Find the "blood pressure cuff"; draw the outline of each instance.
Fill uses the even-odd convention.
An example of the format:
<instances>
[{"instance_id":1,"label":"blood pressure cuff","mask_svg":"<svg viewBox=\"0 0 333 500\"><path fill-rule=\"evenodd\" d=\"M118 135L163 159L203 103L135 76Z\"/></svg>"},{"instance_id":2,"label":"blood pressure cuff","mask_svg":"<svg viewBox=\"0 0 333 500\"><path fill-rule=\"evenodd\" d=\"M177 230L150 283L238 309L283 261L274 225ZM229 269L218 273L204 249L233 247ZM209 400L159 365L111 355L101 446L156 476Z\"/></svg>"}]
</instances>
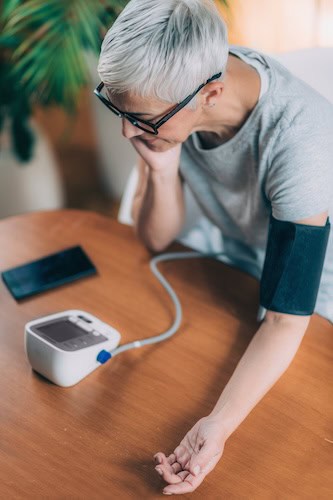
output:
<instances>
[{"instance_id":1,"label":"blood pressure cuff","mask_svg":"<svg viewBox=\"0 0 333 500\"><path fill-rule=\"evenodd\" d=\"M266 253L260 284L260 304L269 310L296 315L311 315L314 310L317 298L324 261L330 229L330 222L327 216L326 226L319 226L299 224L287 221L281 221L274 218L271 213L270 219Z\"/></svg>"}]
</instances>

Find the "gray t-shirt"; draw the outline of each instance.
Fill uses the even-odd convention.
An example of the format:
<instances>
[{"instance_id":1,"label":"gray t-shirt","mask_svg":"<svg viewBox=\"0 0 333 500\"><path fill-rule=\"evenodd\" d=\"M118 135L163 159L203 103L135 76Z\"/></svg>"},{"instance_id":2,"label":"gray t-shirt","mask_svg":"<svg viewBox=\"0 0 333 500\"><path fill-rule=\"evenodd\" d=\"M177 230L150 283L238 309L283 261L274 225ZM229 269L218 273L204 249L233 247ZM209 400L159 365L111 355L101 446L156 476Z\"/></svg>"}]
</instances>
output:
<instances>
[{"instance_id":1,"label":"gray t-shirt","mask_svg":"<svg viewBox=\"0 0 333 500\"><path fill-rule=\"evenodd\" d=\"M262 87L258 102L241 128L229 141L211 149L204 149L198 132L194 132L183 144L181 156L180 172L206 217L221 230L224 250L231 260L244 257L252 259L256 266L262 269L265 255L270 212L278 220L295 221L329 210L330 221L333 221L333 105L310 86L294 75L276 60L261 52L243 46L231 45L229 51L257 69L261 77ZM333 232L331 230L315 311L333 322Z\"/></svg>"}]
</instances>

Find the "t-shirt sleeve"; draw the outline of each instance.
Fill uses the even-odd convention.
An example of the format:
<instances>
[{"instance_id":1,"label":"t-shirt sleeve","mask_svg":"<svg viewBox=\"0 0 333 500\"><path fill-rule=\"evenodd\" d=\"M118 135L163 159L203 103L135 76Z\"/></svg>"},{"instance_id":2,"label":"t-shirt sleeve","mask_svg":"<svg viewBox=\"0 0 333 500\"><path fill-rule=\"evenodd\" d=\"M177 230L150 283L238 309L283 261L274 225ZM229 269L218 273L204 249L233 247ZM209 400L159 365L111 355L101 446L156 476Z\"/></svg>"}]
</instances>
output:
<instances>
[{"instance_id":1,"label":"t-shirt sleeve","mask_svg":"<svg viewBox=\"0 0 333 500\"><path fill-rule=\"evenodd\" d=\"M315 215L329 209L333 202L333 126L328 130L319 127L297 127L287 126L278 133L269 155L267 174L265 185L265 194L271 204L272 215L279 220L294 221Z\"/></svg>"}]
</instances>

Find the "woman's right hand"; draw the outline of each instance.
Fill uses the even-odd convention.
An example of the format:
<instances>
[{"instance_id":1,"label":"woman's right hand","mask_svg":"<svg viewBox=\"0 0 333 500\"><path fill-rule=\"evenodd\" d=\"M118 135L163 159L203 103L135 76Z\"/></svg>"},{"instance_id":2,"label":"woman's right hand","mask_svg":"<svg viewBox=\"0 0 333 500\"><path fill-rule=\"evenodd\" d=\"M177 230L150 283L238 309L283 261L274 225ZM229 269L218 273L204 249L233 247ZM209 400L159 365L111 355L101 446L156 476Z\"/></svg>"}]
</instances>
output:
<instances>
[{"instance_id":1,"label":"woman's right hand","mask_svg":"<svg viewBox=\"0 0 333 500\"><path fill-rule=\"evenodd\" d=\"M163 152L154 151L148 147L145 143L138 138L134 137L130 139L133 146L149 168L151 170L155 172L178 172L180 160L181 148L182 144L180 143L174 147L167 150Z\"/></svg>"}]
</instances>

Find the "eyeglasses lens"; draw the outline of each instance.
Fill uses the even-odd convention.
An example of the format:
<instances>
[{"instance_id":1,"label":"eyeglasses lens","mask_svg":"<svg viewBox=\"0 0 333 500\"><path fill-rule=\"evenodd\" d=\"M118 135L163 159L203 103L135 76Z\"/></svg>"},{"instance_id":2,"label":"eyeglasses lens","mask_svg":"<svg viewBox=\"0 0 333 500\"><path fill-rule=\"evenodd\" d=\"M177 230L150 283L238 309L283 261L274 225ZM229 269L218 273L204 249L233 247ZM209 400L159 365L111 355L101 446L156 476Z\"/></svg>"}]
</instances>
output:
<instances>
[{"instance_id":1,"label":"eyeglasses lens","mask_svg":"<svg viewBox=\"0 0 333 500\"><path fill-rule=\"evenodd\" d=\"M154 128L147 124L143 123L139 120L138 120L133 117L119 112L114 106L111 102L109 97L105 89L105 87L104 86L100 93L108 103L107 105L111 111L117 115L117 116L121 117L123 116L135 126L147 132L151 133L155 135L155 131Z\"/></svg>"}]
</instances>

